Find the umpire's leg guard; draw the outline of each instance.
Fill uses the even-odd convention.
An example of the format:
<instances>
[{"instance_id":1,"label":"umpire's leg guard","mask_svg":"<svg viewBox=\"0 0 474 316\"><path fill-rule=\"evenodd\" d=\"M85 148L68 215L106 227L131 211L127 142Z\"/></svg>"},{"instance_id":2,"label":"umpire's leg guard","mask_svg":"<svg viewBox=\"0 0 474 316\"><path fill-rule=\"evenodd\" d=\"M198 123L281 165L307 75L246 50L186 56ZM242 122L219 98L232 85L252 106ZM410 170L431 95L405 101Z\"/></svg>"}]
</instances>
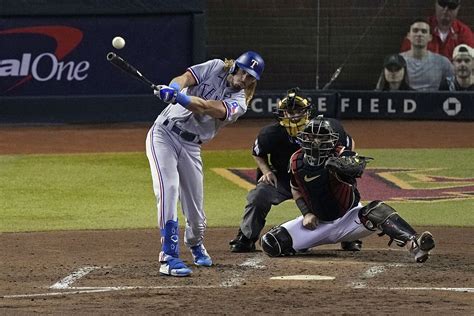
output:
<instances>
[{"instance_id":1,"label":"umpire's leg guard","mask_svg":"<svg viewBox=\"0 0 474 316\"><path fill-rule=\"evenodd\" d=\"M399 246L404 246L407 242L416 238L416 231L402 218L398 214L393 208L381 201L376 200L371 202L359 210L359 217L361 221L367 229L374 231L377 229L383 232L379 235L387 234L390 238L389 246L394 239Z\"/></svg>"},{"instance_id":2,"label":"umpire's leg guard","mask_svg":"<svg viewBox=\"0 0 474 316\"><path fill-rule=\"evenodd\" d=\"M282 256L287 255L295 254L295 251L292 247L292 238L287 229L281 226L278 226L273 228L268 232L264 234L261 238L261 246L263 251L268 255L272 257Z\"/></svg>"}]
</instances>

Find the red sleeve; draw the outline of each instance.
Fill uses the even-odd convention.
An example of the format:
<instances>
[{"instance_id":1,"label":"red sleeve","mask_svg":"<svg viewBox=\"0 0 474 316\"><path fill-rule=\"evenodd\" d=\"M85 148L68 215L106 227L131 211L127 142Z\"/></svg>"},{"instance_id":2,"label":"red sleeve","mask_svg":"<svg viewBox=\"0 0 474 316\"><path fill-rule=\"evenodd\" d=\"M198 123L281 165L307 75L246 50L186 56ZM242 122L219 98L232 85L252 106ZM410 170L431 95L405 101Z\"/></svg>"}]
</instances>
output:
<instances>
[{"instance_id":1,"label":"red sleeve","mask_svg":"<svg viewBox=\"0 0 474 316\"><path fill-rule=\"evenodd\" d=\"M411 44L409 40L405 37L402 42L400 50L400 52L404 52L410 50L411 46Z\"/></svg>"},{"instance_id":2,"label":"red sleeve","mask_svg":"<svg viewBox=\"0 0 474 316\"><path fill-rule=\"evenodd\" d=\"M459 42L469 45L470 47L474 47L474 35L470 28L466 26L463 29L462 27L462 32L460 32L460 40Z\"/></svg>"},{"instance_id":3,"label":"red sleeve","mask_svg":"<svg viewBox=\"0 0 474 316\"><path fill-rule=\"evenodd\" d=\"M302 151L301 150L300 148L299 150L292 154L291 158L290 159L290 168L291 178L290 182L291 186L298 188L299 188L299 182L297 179L297 169L298 169L297 165L298 157L298 153Z\"/></svg>"},{"instance_id":4,"label":"red sleeve","mask_svg":"<svg viewBox=\"0 0 474 316\"><path fill-rule=\"evenodd\" d=\"M298 157L303 154L302 153L302 149L300 149L297 151L291 156L290 161L291 178L290 182L292 187L297 188L298 190L302 195L304 200L311 211L312 212L311 200L309 194L304 185L304 182L300 177L297 172L299 167L298 164L301 163L301 158Z\"/></svg>"}]
</instances>

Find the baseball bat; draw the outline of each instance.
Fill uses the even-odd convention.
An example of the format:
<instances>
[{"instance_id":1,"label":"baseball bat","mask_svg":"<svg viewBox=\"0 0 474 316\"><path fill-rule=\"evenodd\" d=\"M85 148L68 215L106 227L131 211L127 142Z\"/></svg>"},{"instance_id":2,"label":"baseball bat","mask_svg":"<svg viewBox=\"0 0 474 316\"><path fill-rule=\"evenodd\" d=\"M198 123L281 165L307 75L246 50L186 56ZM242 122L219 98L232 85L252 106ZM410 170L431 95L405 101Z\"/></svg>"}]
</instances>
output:
<instances>
[{"instance_id":1,"label":"baseball bat","mask_svg":"<svg viewBox=\"0 0 474 316\"><path fill-rule=\"evenodd\" d=\"M153 89L155 89L158 87L154 83L147 78L138 70L121 57L116 54L113 52L109 52L107 55L107 60L112 64L121 70L133 77L141 81L149 86Z\"/></svg>"}]
</instances>

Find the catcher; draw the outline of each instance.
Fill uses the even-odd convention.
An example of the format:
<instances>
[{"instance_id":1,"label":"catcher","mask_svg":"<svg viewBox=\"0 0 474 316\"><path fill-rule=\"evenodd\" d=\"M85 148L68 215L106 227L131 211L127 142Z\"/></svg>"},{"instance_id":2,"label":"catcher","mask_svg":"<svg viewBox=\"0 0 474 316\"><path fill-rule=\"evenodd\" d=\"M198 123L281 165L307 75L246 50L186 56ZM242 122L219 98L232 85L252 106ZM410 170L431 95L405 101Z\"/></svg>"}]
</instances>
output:
<instances>
[{"instance_id":1,"label":"catcher","mask_svg":"<svg viewBox=\"0 0 474 316\"><path fill-rule=\"evenodd\" d=\"M356 179L361 177L367 162L372 158L363 157L352 151L340 151L336 146L339 136L334 130L330 121L319 116L309 122L298 136L303 148L294 153L291 158L291 188L294 199L302 215L295 219L273 228L261 237L261 245L264 252L271 256L279 256L293 254L301 250L325 244L330 244L354 240L368 236L377 231L387 235L390 239L389 245L394 241L400 246L406 246L416 262L424 262L428 259L430 251L436 246L431 232L417 233L393 208L381 201L373 201L365 206L361 205Z\"/></svg>"},{"instance_id":2,"label":"catcher","mask_svg":"<svg viewBox=\"0 0 474 316\"><path fill-rule=\"evenodd\" d=\"M288 167L291 155L299 149L300 145L297 139L297 133L303 130L309 119L311 103L297 87L288 90L286 95L278 104L276 114L278 121L262 128L255 141L252 150L252 155L257 164L257 186L247 195L247 203L237 235L230 243L230 252L250 252L255 251L255 243L259 238L260 234L266 223L266 218L272 207L292 198ZM334 119L329 119L334 128L340 136L337 145L354 150L354 140L346 132L340 122ZM350 251L361 251L362 242L357 240L341 243L342 250Z\"/></svg>"}]
</instances>

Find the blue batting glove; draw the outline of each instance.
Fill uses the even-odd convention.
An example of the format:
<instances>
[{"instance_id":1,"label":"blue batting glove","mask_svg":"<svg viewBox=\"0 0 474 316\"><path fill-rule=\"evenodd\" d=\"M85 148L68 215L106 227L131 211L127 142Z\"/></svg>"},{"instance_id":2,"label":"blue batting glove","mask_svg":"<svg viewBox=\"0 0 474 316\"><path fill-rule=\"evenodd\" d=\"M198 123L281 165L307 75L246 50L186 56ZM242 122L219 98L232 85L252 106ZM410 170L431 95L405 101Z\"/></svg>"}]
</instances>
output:
<instances>
[{"instance_id":1,"label":"blue batting glove","mask_svg":"<svg viewBox=\"0 0 474 316\"><path fill-rule=\"evenodd\" d=\"M180 85L176 82L174 82L169 85L172 89L173 88L179 92L180 90L181 92L181 89Z\"/></svg>"},{"instance_id":2,"label":"blue batting glove","mask_svg":"<svg viewBox=\"0 0 474 316\"><path fill-rule=\"evenodd\" d=\"M157 86L157 90L154 91L154 94L158 97L163 101L167 103L176 103L176 99L179 91L171 87L164 85L159 85L161 86Z\"/></svg>"}]
</instances>

